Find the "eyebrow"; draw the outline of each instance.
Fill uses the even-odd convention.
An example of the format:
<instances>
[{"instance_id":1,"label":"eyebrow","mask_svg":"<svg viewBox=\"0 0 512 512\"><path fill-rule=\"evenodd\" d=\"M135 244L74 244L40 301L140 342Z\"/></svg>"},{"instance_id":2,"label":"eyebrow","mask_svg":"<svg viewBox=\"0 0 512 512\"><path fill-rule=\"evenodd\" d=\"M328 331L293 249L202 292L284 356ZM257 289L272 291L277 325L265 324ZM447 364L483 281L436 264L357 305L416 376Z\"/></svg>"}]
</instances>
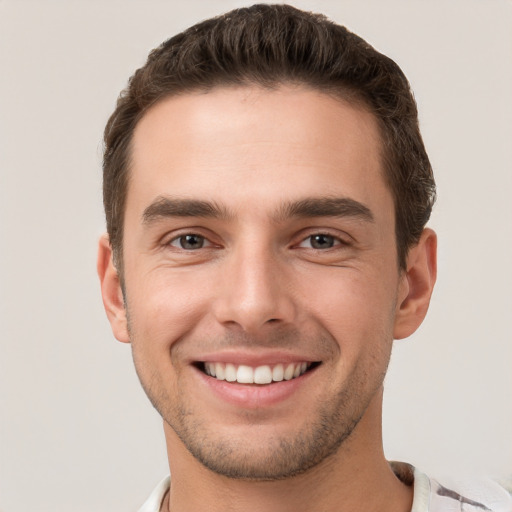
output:
<instances>
[{"instance_id":1,"label":"eyebrow","mask_svg":"<svg viewBox=\"0 0 512 512\"><path fill-rule=\"evenodd\" d=\"M325 197L315 198L313 197L287 203L280 208L276 217L279 220L295 217L301 218L316 217L341 217L339 218L349 217L359 219L368 222L374 222L374 217L370 209L362 203L353 199L345 197Z\"/></svg>"},{"instance_id":2,"label":"eyebrow","mask_svg":"<svg viewBox=\"0 0 512 512\"><path fill-rule=\"evenodd\" d=\"M370 222L374 222L374 217L370 209L363 204L353 199L344 197L322 197L318 198L312 197L288 202L281 206L273 217L277 222L292 218L325 217L350 217ZM142 215L143 223L148 224L163 218L176 217L194 217L224 219L232 219L235 215L226 208L215 202L203 200L179 198L160 196L145 209Z\"/></svg>"},{"instance_id":3,"label":"eyebrow","mask_svg":"<svg viewBox=\"0 0 512 512\"><path fill-rule=\"evenodd\" d=\"M215 218L230 218L234 216L225 208L214 202L192 199L176 198L160 196L145 209L142 215L143 223L148 224L159 219L173 217L192 217Z\"/></svg>"}]
</instances>

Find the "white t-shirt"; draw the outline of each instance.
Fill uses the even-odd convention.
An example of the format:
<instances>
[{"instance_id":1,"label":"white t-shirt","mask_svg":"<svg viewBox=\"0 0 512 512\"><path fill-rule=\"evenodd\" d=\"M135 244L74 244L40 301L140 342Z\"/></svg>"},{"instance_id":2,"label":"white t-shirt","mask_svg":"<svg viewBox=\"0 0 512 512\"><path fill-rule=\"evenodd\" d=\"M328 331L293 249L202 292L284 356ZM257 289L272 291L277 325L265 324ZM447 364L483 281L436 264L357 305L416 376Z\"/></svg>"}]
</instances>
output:
<instances>
[{"instance_id":1,"label":"white t-shirt","mask_svg":"<svg viewBox=\"0 0 512 512\"><path fill-rule=\"evenodd\" d=\"M398 477L408 485L413 485L414 491L413 503L411 512L512 512L512 497L506 490L490 480L468 481L455 484L448 488L443 486L417 469L405 463L392 462L391 466ZM165 477L157 486L138 512L159 512L163 500L170 487L170 477Z\"/></svg>"}]
</instances>

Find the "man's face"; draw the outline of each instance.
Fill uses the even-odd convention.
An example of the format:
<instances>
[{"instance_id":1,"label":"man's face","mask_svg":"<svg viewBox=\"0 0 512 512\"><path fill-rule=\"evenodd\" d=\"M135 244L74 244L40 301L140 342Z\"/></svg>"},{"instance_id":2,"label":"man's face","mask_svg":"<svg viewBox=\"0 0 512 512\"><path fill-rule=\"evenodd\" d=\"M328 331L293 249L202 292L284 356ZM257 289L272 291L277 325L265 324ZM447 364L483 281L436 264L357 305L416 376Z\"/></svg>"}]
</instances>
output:
<instances>
[{"instance_id":1,"label":"man's face","mask_svg":"<svg viewBox=\"0 0 512 512\"><path fill-rule=\"evenodd\" d=\"M129 333L137 372L149 397L164 418L171 443L182 444L207 467L227 476L251 478L281 478L304 471L336 452L351 432L353 438L365 417L379 415L382 383L389 359L398 304L406 291L397 263L393 198L383 179L377 123L370 113L313 90L285 87L270 91L255 87L217 88L208 93L186 94L161 101L144 116L135 130L124 227L124 274Z\"/></svg>"}]
</instances>

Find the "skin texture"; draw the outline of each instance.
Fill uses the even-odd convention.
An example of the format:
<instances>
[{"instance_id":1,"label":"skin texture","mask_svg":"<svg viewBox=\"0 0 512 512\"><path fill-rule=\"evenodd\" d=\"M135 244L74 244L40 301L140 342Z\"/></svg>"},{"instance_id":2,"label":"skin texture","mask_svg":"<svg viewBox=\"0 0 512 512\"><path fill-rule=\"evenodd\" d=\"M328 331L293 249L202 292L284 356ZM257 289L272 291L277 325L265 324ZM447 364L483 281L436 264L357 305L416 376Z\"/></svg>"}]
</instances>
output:
<instances>
[{"instance_id":1,"label":"skin texture","mask_svg":"<svg viewBox=\"0 0 512 512\"><path fill-rule=\"evenodd\" d=\"M339 510L340 499L350 509L409 510L411 492L394 477L382 454L381 425L382 386L394 339L408 336L418 327L426 313L435 278L435 233L426 229L418 245L409 252L407 272L399 272L395 239L393 198L382 177L379 133L375 119L368 111L309 89L284 87L271 91L253 87L217 89L165 99L153 107L138 124L133 140L131 172L124 223L124 300L107 239L100 240L98 267L105 307L117 340L132 343L135 365L143 387L164 420L173 484L164 507L181 510L248 510ZM201 361L232 361L255 365L286 360L316 362L314 370L305 374L284 397L260 396L261 385L242 385L234 402L218 391L198 367ZM195 235L188 246L185 235Z\"/></svg>"}]
</instances>

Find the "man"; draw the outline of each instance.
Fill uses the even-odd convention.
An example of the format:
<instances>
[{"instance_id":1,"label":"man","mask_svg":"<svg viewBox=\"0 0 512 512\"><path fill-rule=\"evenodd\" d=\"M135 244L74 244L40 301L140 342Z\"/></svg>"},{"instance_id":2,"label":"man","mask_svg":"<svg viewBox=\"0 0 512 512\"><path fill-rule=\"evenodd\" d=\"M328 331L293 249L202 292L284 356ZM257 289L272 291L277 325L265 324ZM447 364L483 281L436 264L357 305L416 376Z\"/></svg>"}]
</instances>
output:
<instances>
[{"instance_id":1,"label":"man","mask_svg":"<svg viewBox=\"0 0 512 512\"><path fill-rule=\"evenodd\" d=\"M509 510L508 497L492 487L471 489L467 495L445 488L405 463L387 463L383 454L381 424L383 383L394 339L407 337L417 329L426 314L436 277L436 235L427 225L435 196L435 183L418 127L416 107L406 79L397 65L358 37L323 17L286 6L258 5L200 23L159 46L132 78L105 130L104 195L108 234L99 243L98 269L105 307L116 339L131 343L136 370L148 397L163 418L172 482L162 481L141 511L292 511L377 510L382 511Z\"/></svg>"}]
</instances>

